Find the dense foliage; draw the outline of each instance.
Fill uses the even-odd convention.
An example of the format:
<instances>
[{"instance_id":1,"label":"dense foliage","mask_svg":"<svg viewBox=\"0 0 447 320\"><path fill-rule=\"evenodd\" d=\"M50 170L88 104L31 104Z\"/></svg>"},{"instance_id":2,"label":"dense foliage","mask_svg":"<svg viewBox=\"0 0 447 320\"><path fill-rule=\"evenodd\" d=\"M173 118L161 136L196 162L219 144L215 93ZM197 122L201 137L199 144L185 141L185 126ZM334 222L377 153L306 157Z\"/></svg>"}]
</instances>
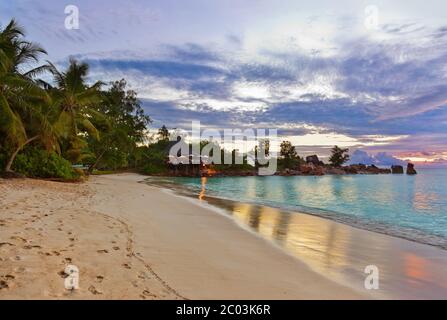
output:
<instances>
[{"instance_id":1,"label":"dense foliage","mask_svg":"<svg viewBox=\"0 0 447 320\"><path fill-rule=\"evenodd\" d=\"M137 162L141 157L137 151L137 146L146 142L146 129L150 122L149 116L145 115L135 92L131 90L126 90L126 81L123 79L113 83L108 91L104 93L103 103L98 105L96 111L107 116L107 121L98 120L96 124L97 128L101 128L102 135L100 142L92 137L89 141L90 150L95 154L91 159L89 171L91 171L95 168L114 170L129 167L135 167Z\"/></svg>"},{"instance_id":2,"label":"dense foliage","mask_svg":"<svg viewBox=\"0 0 447 320\"><path fill-rule=\"evenodd\" d=\"M79 178L80 174L74 170L73 170L70 162L54 152L47 152L46 150L35 147L25 147L23 151L16 157L14 164L15 171L26 176L30 177L53 178L60 178L66 180L74 180Z\"/></svg>"},{"instance_id":3,"label":"dense foliage","mask_svg":"<svg viewBox=\"0 0 447 320\"><path fill-rule=\"evenodd\" d=\"M72 179L78 176L72 165L88 166L91 173L97 166L103 169L118 169L136 165L142 155L138 146L145 142L147 126L150 122L149 116L145 115L135 92L127 89L125 79L108 84L99 81L89 85L87 81L89 66L85 63L71 59L66 69L62 71L50 62L40 64L40 58L47 53L40 47L24 38L24 30L13 20L0 31L0 170L9 173L17 172L34 177ZM44 81L42 76L50 77L51 81Z\"/></svg>"},{"instance_id":4,"label":"dense foliage","mask_svg":"<svg viewBox=\"0 0 447 320\"><path fill-rule=\"evenodd\" d=\"M338 146L334 146L331 150L332 153L330 158L328 159L332 166L339 167L341 166L348 161L350 157L349 156L348 151L350 151L346 148L339 148Z\"/></svg>"},{"instance_id":5,"label":"dense foliage","mask_svg":"<svg viewBox=\"0 0 447 320\"><path fill-rule=\"evenodd\" d=\"M280 145L280 158L278 164L281 169L288 168L294 168L304 161L298 156L298 155L295 149L295 148L290 141L283 141Z\"/></svg>"}]
</instances>

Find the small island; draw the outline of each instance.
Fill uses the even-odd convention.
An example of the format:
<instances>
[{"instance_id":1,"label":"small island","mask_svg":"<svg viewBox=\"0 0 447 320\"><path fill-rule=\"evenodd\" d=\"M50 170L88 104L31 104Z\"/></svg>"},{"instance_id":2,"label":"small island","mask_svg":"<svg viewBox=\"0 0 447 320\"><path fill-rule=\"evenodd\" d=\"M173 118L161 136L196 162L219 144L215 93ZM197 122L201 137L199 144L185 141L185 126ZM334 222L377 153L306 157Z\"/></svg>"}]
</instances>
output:
<instances>
[{"instance_id":1,"label":"small island","mask_svg":"<svg viewBox=\"0 0 447 320\"><path fill-rule=\"evenodd\" d=\"M232 150L231 152L219 147L221 163L209 162L209 157L191 152L186 156L186 163L172 164L169 158L169 149L176 143L169 140L169 132L164 125L158 132L158 140L147 147L147 165L141 169L143 173L156 176L207 177L246 176L257 176L260 165L257 160L258 150L262 149L269 158L269 141L263 141L263 149L256 146L252 153L255 157L250 158L246 155L239 155L244 163L236 164L237 150ZM280 152L276 159L277 169L274 175L285 176L306 176L376 174L404 174L404 166L396 164L388 168L379 167L373 164L367 165L362 163L344 165L350 160L349 149L336 146L332 147L329 163L325 163L319 159L318 155L311 155L304 157L299 156L290 141L283 141L280 146ZM406 174L413 175L417 173L412 163L407 163ZM200 141L200 150L214 142ZM231 164L222 164L226 155L232 158ZM200 158L200 163L193 163L192 159ZM193 149L189 143L189 150ZM159 156L153 158L154 154Z\"/></svg>"}]
</instances>

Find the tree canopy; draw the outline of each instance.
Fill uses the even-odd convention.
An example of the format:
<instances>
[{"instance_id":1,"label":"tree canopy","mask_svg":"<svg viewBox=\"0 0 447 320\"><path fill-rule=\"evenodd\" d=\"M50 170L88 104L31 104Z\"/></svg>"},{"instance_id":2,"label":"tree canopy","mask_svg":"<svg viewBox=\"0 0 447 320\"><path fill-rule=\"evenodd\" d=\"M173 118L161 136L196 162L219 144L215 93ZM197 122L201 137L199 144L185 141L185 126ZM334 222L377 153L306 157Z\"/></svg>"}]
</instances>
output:
<instances>
[{"instance_id":1,"label":"tree canopy","mask_svg":"<svg viewBox=\"0 0 447 320\"><path fill-rule=\"evenodd\" d=\"M339 148L338 146L334 146L331 150L331 157L330 155L329 161L333 166L338 167L342 166L342 165L348 161L350 157L348 153L350 149L346 148Z\"/></svg>"},{"instance_id":2,"label":"tree canopy","mask_svg":"<svg viewBox=\"0 0 447 320\"><path fill-rule=\"evenodd\" d=\"M128 167L130 162L135 163L139 155L138 146L145 143L147 128L151 119L145 114L135 91L128 89L124 79L107 84L101 81L90 83L88 79L89 67L85 62L70 59L66 68L62 70L50 62L40 63L40 58L46 54L45 50L36 44L25 39L25 31L13 20L0 31L0 158L1 171L12 172L17 166L23 174L28 174L32 171L34 176L39 176L39 167L31 162L42 160L46 151L48 161L53 161L52 165L65 166L67 169L51 172L67 172L72 170L71 164L89 165L91 171L98 166L108 169ZM15 164L15 159L20 155L20 164ZM40 77L46 74L45 81ZM45 168L40 168L43 173Z\"/></svg>"}]
</instances>

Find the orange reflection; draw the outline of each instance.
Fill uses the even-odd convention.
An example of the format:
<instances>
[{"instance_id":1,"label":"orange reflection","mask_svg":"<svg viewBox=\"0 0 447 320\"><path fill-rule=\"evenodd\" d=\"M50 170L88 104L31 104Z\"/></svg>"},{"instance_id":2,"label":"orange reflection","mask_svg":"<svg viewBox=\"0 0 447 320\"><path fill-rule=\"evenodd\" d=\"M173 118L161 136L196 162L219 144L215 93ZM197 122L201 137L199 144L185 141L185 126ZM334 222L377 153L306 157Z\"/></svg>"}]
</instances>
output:
<instances>
[{"instance_id":1,"label":"orange reflection","mask_svg":"<svg viewBox=\"0 0 447 320\"><path fill-rule=\"evenodd\" d=\"M205 196L206 188L207 178L205 177L201 177L201 190L198 197L201 201L203 200Z\"/></svg>"},{"instance_id":2,"label":"orange reflection","mask_svg":"<svg viewBox=\"0 0 447 320\"><path fill-rule=\"evenodd\" d=\"M365 266L372 263L380 267L380 280L384 285L384 289L377 293L377 297L388 297L388 294L393 294L397 297L440 297L445 291L447 279L443 271L442 264L432 260L433 250L428 247L424 251L413 253L407 251L400 245L400 241L389 237L368 232L309 215L293 213L270 207L266 207L243 203L227 203L235 220L239 225L256 232L263 238L274 242L285 249L289 253L297 257L312 269L335 281L339 281L360 290L364 290L364 271ZM419 289L417 293L411 292L415 287Z\"/></svg>"},{"instance_id":3,"label":"orange reflection","mask_svg":"<svg viewBox=\"0 0 447 320\"><path fill-rule=\"evenodd\" d=\"M432 209L432 204L439 200L436 194L432 193L426 193L416 192L413 197L413 205L415 209L420 210L428 210Z\"/></svg>"},{"instance_id":4,"label":"orange reflection","mask_svg":"<svg viewBox=\"0 0 447 320\"><path fill-rule=\"evenodd\" d=\"M318 228L319 232L315 232L316 228L315 223L315 218L305 215L289 214L275 208L267 207L260 207L247 204L237 203L232 210L233 216L237 222L258 232L263 238L275 241L293 255L306 261L312 267L327 272L331 271L330 269L347 267L350 263L347 257L347 247L350 242L350 236L349 229L338 226L339 225L324 220L318 221Z\"/></svg>"},{"instance_id":5,"label":"orange reflection","mask_svg":"<svg viewBox=\"0 0 447 320\"><path fill-rule=\"evenodd\" d=\"M405 253L404 256L404 262L405 272L408 277L413 279L422 280L428 280L429 276L426 269L427 269L427 261L423 258L414 254L410 253Z\"/></svg>"},{"instance_id":6,"label":"orange reflection","mask_svg":"<svg viewBox=\"0 0 447 320\"><path fill-rule=\"evenodd\" d=\"M233 211L233 215L237 222L242 224L246 226L250 226L250 217L252 210L253 206L249 204L239 203L237 204L236 204Z\"/></svg>"}]
</instances>

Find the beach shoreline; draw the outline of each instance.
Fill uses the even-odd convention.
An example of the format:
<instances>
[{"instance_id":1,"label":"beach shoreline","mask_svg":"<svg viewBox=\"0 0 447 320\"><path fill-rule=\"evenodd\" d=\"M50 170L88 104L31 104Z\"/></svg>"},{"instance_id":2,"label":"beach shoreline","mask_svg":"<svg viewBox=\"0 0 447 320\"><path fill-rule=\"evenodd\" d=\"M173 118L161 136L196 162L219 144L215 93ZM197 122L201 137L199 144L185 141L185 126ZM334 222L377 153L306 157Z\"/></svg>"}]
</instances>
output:
<instances>
[{"instance_id":1,"label":"beach shoreline","mask_svg":"<svg viewBox=\"0 0 447 320\"><path fill-rule=\"evenodd\" d=\"M417 261L429 261L435 255L441 265L447 255L438 249L354 228L317 217L298 215L300 227L309 228L302 238L284 241L290 245L297 242L307 244L299 247L301 256L294 256L271 244L264 234L255 235L245 230L238 215L217 214L214 208L201 205L198 200L175 196L159 188L139 182L147 177L135 174L118 174L92 177L87 182L80 184L67 184L37 180L0 180L0 199L2 206L0 245L1 260L0 275L3 286L0 290L0 299L356 299L405 297L408 283L396 285L400 291L378 292L362 289L363 280L350 287L343 283L347 280L327 268L327 261L332 265L334 270L340 267L355 266L378 254L364 255L365 248L381 254L387 248L386 252L378 263L380 267L388 257L401 253L409 254ZM80 271L80 289L73 292L65 290L62 271L67 264L77 265ZM430 270L430 281L442 284L445 279L435 265ZM395 269L383 267L385 280L395 281L400 279L389 275ZM432 296L442 298L444 286L432 289ZM271 217L278 214L266 208L262 217ZM322 253L326 255L326 269L320 269ZM259 220L265 230L269 219ZM313 234L315 228L320 228L320 234ZM326 240L332 247L321 246ZM315 245L319 246L319 254L315 253ZM354 271L359 275L364 269ZM322 239L325 233L330 239ZM353 257L359 257L358 261L352 261ZM297 227L291 223L288 228Z\"/></svg>"},{"instance_id":2,"label":"beach shoreline","mask_svg":"<svg viewBox=\"0 0 447 320\"><path fill-rule=\"evenodd\" d=\"M200 192L192 189L181 184L172 182L166 183L165 177L153 176L149 176L142 183L172 191L174 195L181 195L190 198L199 199L221 209L227 210L231 209L231 203L243 203L261 207L267 207L278 210L282 212L287 212L308 215L352 227L358 229L406 240L419 244L431 246L447 251L447 242L446 238L436 235L428 235L419 230L407 228L399 227L399 229L390 227L390 225L378 222L366 221L363 219L358 219L339 212L323 210L314 208L299 209L288 206L282 206L271 204L265 204L257 203L252 200L236 200L219 195L211 195L206 191L206 187L202 187ZM205 179L212 179L215 177L205 177Z\"/></svg>"}]
</instances>

